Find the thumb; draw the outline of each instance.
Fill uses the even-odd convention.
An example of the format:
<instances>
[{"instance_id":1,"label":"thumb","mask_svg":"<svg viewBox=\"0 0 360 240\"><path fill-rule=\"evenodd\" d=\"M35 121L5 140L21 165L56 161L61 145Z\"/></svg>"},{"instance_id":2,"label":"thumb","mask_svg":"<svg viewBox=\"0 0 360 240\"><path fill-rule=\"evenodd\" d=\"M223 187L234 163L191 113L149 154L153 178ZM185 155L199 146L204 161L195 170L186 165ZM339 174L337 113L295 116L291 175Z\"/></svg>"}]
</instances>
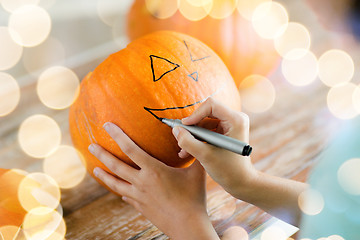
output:
<instances>
[{"instance_id":1,"label":"thumb","mask_svg":"<svg viewBox=\"0 0 360 240\"><path fill-rule=\"evenodd\" d=\"M185 129L181 127L174 127L172 131L175 137L178 142L178 146L183 149L198 160L202 160L204 157L204 153L209 151L209 145L198 140Z\"/></svg>"}]
</instances>

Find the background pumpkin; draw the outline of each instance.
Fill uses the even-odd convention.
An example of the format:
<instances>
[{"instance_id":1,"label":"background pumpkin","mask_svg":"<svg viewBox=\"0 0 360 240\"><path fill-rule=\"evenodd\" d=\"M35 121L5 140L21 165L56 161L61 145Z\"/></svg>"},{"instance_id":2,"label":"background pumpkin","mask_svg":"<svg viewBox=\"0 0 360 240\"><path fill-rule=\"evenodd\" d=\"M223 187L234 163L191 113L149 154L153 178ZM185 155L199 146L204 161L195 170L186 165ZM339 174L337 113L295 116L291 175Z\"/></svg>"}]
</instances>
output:
<instances>
[{"instance_id":1,"label":"background pumpkin","mask_svg":"<svg viewBox=\"0 0 360 240\"><path fill-rule=\"evenodd\" d=\"M19 227L21 225L26 214L26 212L21 205L18 199L18 188L21 182L25 176L19 173L5 169L0 168L0 223L0 227L10 225L17 226Z\"/></svg>"},{"instance_id":2,"label":"background pumpkin","mask_svg":"<svg viewBox=\"0 0 360 240\"><path fill-rule=\"evenodd\" d=\"M212 96L233 109L240 110L240 97L230 73L222 61L209 47L192 37L179 33L163 31L153 33L138 39L129 44L125 49L111 55L95 69L93 73L89 73L82 82L79 96L70 109L69 121L71 134L74 145L84 156L86 160L88 172L92 175L93 169L98 166L108 170L104 165L88 152L89 144L96 142L119 158L128 163L134 165L130 159L123 153L117 145L102 128L104 123L109 121L119 125L131 139L151 155L170 166L179 167L185 167L194 160L190 158L184 159L179 158L177 154L180 150L170 128L154 117L181 118L188 116L208 97Z\"/></svg>"},{"instance_id":3,"label":"background pumpkin","mask_svg":"<svg viewBox=\"0 0 360 240\"><path fill-rule=\"evenodd\" d=\"M274 47L273 41L264 39L257 35L252 26L251 22L242 17L236 9L231 16L221 19L215 19L209 16L197 21L191 21L187 19L178 11L170 18L160 19L152 15L148 10L145 4L145 0L136 0L128 13L127 20L127 33L131 41L132 40L154 31L163 30L171 30L185 33L197 38L205 43L215 51L222 59L230 71L238 88L243 79L252 74L268 75L278 64L280 58ZM242 87L247 87L243 83ZM222 4L226 4L225 0ZM153 12L157 12L156 8ZM159 6L159 12L161 11Z\"/></svg>"}]
</instances>

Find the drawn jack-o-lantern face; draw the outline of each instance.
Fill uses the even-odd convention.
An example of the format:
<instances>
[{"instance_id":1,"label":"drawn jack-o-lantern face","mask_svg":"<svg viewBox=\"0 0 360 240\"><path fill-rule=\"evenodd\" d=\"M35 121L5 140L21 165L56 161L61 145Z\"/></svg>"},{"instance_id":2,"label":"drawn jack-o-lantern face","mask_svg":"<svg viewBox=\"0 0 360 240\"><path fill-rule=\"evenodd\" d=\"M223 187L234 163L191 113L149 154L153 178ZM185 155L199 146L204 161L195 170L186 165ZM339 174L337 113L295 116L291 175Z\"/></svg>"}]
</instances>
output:
<instances>
[{"instance_id":1,"label":"drawn jack-o-lantern face","mask_svg":"<svg viewBox=\"0 0 360 240\"><path fill-rule=\"evenodd\" d=\"M153 82L156 82L166 77L166 75L177 69L181 67L181 65L173 62L168 59L158 56L154 55L150 55L151 69L153 77ZM172 110L188 108L200 103L204 101L209 97L216 94L217 92L222 90L223 86L219 86L221 87L215 91L210 95L205 98L199 100L195 102L182 106L169 106L165 108L155 108L145 107L143 108L155 117L158 119L162 118L158 115L161 115L168 118L167 114L163 112ZM201 61L211 57L210 55L205 56L200 58L196 58L194 59L187 44L185 40L183 42L189 54L189 59L193 62ZM195 68L194 71L188 74L187 77L196 82L199 80L199 73ZM157 62L161 66L159 71L157 69ZM163 67L165 66L165 70ZM164 63L165 60L165 64Z\"/></svg>"},{"instance_id":2,"label":"drawn jack-o-lantern face","mask_svg":"<svg viewBox=\"0 0 360 240\"><path fill-rule=\"evenodd\" d=\"M122 152L113 139L112 140L102 127L104 123L109 121L116 124L140 147L154 157L171 166L178 167L184 167L192 163L192 158L182 159L178 157L179 148L170 128L157 119L166 118L178 119L188 116L204 101L210 96L219 100L226 105L236 110L240 110L240 98L230 73L217 55L209 48L198 40L184 34L163 31L154 33L138 39L129 44L126 48L110 56L82 81L80 95L70 110L70 130L73 142L77 148L85 157L88 170L91 175L94 167L99 166L106 169L104 165L88 152L88 146L92 143L97 143L125 162L134 165L132 161Z\"/></svg>"}]
</instances>

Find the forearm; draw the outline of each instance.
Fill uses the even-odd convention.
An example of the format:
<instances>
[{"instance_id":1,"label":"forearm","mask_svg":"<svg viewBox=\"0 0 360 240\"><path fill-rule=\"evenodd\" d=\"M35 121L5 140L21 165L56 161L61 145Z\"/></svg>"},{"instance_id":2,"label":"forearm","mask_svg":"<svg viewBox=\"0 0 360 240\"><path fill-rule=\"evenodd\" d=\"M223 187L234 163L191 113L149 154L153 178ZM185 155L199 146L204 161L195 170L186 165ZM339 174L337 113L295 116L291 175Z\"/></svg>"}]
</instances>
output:
<instances>
[{"instance_id":1,"label":"forearm","mask_svg":"<svg viewBox=\"0 0 360 240\"><path fill-rule=\"evenodd\" d=\"M298 205L298 196L307 188L307 184L288 179L273 176L257 171L249 184L245 187L239 187L235 194L237 198L257 206L272 215L293 225L298 226L300 221L301 211Z\"/></svg>"}]
</instances>

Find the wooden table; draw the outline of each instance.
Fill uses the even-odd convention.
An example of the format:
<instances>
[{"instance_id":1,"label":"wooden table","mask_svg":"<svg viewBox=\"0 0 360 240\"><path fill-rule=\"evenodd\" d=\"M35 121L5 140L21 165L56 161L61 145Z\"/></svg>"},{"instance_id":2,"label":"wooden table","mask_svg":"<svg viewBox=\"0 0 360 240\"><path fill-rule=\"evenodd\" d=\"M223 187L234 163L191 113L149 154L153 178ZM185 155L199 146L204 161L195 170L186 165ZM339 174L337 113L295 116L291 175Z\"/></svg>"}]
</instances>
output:
<instances>
[{"instance_id":1,"label":"wooden table","mask_svg":"<svg viewBox=\"0 0 360 240\"><path fill-rule=\"evenodd\" d=\"M303 181L307 178L309 171L314 165L319 154L325 147L330 134L337 123L326 108L326 95L328 89L317 81L309 86L300 88L292 86L285 81L278 69L270 78L274 84L277 92L275 104L269 111L259 114L253 114L249 113L251 121L250 143L253 147L252 160L256 168L273 175ZM66 239L166 239L168 238L132 207L121 200L121 198L107 191L88 175L81 184L70 190L62 190L61 202L67 227ZM68 128L68 110L57 111L49 109L42 105L35 93L36 89L36 79L27 75L21 90L21 101L17 109L11 114L0 119L0 168L19 168L32 172L42 170L42 160L34 159L28 156L21 150L17 141L18 128L23 120L30 115L39 113L48 115L56 120L62 130L62 144L71 144ZM256 207L234 198L227 193L218 185L208 178L207 191L208 211L216 231L221 235L228 228L235 225L240 226L251 232L266 221L270 219L269 215ZM103 60L104 56L114 50L105 46L106 50L100 55L85 64L80 64L72 67L81 78Z\"/></svg>"},{"instance_id":2,"label":"wooden table","mask_svg":"<svg viewBox=\"0 0 360 240\"><path fill-rule=\"evenodd\" d=\"M274 81L277 90L277 96L274 106L264 114L250 114L251 124L250 142L253 147L252 161L258 169L274 175L301 181L305 181L309 171L316 161L317 156L325 146L331 130L336 124L326 108L326 88L316 83L302 90L291 86L282 79ZM62 190L62 197L61 201L67 226L67 232L66 239L165 239L168 238L131 206L123 202L121 198L107 191L88 175L81 184L71 190ZM27 89L23 90L23 101L13 115L0 119L1 166L22 168L32 172L41 170L42 161L26 156L21 150L17 142L17 128L25 116L40 111L53 117L60 125L63 135L62 144L71 144L68 128L68 110L56 111L45 108L34 96L33 91L35 86L30 85ZM208 211L216 230L220 235L229 227L235 225L241 226L250 232L268 220L271 216L258 208L240 200L235 199L208 177L207 193L208 203Z\"/></svg>"}]
</instances>

